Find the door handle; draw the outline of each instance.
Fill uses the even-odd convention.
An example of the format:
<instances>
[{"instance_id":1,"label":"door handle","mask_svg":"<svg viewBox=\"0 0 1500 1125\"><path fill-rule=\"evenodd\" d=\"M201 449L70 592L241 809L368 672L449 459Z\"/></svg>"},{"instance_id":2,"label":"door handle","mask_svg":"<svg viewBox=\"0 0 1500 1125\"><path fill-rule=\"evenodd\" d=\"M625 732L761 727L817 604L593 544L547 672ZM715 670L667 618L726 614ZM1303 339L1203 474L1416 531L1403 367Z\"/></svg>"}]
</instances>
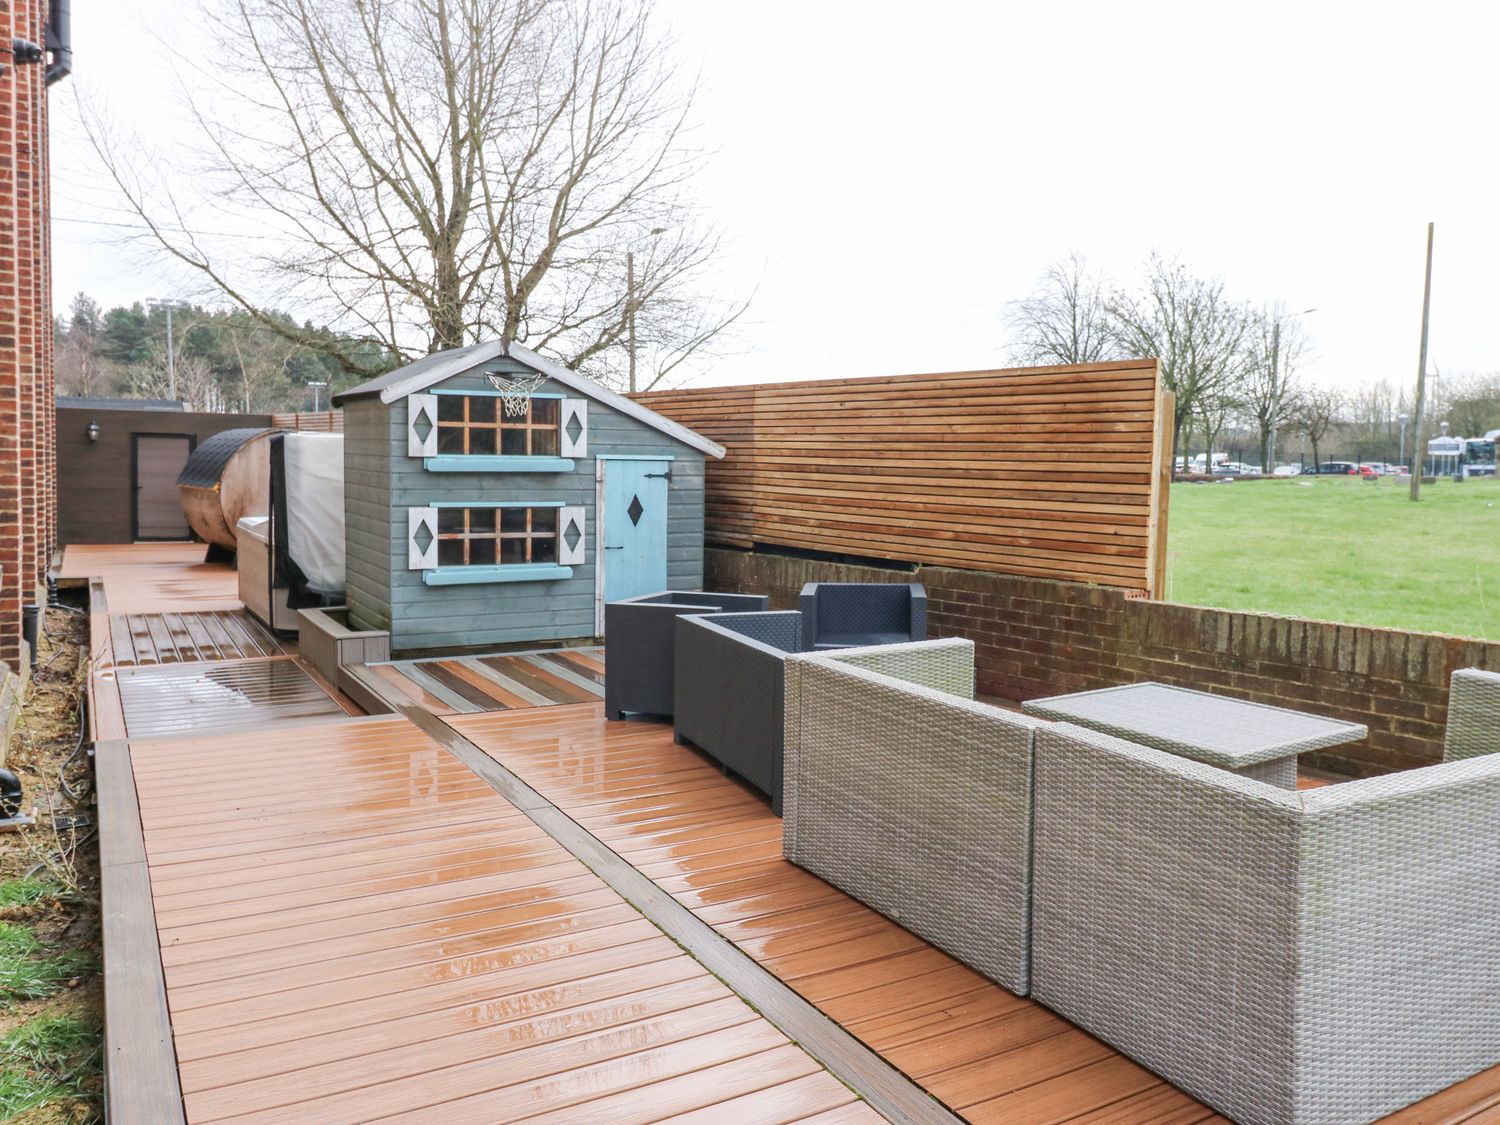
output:
<instances>
[{"instance_id":1,"label":"door handle","mask_svg":"<svg viewBox=\"0 0 1500 1125\"><path fill-rule=\"evenodd\" d=\"M624 545L620 545L612 546L607 545L603 548L606 550L619 550L624 549Z\"/></svg>"}]
</instances>

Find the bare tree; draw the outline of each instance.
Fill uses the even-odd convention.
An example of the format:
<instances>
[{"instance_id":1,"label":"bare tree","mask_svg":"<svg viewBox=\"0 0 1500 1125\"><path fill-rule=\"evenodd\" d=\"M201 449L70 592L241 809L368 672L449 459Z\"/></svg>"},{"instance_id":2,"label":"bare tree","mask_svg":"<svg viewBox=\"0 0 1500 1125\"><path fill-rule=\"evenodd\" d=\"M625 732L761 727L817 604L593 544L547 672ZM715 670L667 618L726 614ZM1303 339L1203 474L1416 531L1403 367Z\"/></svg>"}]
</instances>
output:
<instances>
[{"instance_id":1,"label":"bare tree","mask_svg":"<svg viewBox=\"0 0 1500 1125\"><path fill-rule=\"evenodd\" d=\"M1311 446L1314 465L1321 466L1318 449L1320 443L1337 421L1345 404L1343 396L1335 389L1322 386L1313 386L1304 389L1299 396L1293 416L1293 426L1306 436Z\"/></svg>"},{"instance_id":2,"label":"bare tree","mask_svg":"<svg viewBox=\"0 0 1500 1125\"><path fill-rule=\"evenodd\" d=\"M193 354L177 354L174 363L177 396L185 403L186 409L199 412L224 412L228 400L223 387L207 358ZM149 346L147 358L129 366L124 372L122 389L131 397L166 399L171 392L165 347L154 341Z\"/></svg>"},{"instance_id":3,"label":"bare tree","mask_svg":"<svg viewBox=\"0 0 1500 1125\"><path fill-rule=\"evenodd\" d=\"M260 321L238 318L224 325L223 335L238 372L241 408L247 413L270 409L281 404L279 400L286 385L287 365L303 346L263 329Z\"/></svg>"},{"instance_id":4,"label":"bare tree","mask_svg":"<svg viewBox=\"0 0 1500 1125\"><path fill-rule=\"evenodd\" d=\"M1396 387L1387 379L1360 385L1346 392L1342 400L1338 430L1340 438L1346 441L1354 456L1361 460L1397 461L1400 457L1401 435L1400 415L1410 413L1410 403L1405 389Z\"/></svg>"},{"instance_id":5,"label":"bare tree","mask_svg":"<svg viewBox=\"0 0 1500 1125\"><path fill-rule=\"evenodd\" d=\"M1106 288L1101 276L1089 270L1084 257L1075 251L1051 264L1044 271L1030 296L1009 303L1004 317L1013 334L1010 357L1017 365L1088 364L1112 358L1116 353L1106 308Z\"/></svg>"},{"instance_id":6,"label":"bare tree","mask_svg":"<svg viewBox=\"0 0 1500 1125\"><path fill-rule=\"evenodd\" d=\"M1251 315L1247 331L1244 368L1238 381L1237 396L1258 435L1259 460L1264 473L1273 471L1271 440L1277 429L1288 426L1296 405L1304 361L1310 349L1308 337L1301 321L1286 311L1283 303L1277 302Z\"/></svg>"},{"instance_id":7,"label":"bare tree","mask_svg":"<svg viewBox=\"0 0 1500 1125\"><path fill-rule=\"evenodd\" d=\"M84 292L74 295L56 358L56 380L60 390L92 398L100 389L102 370L99 348L104 329L102 314L96 301Z\"/></svg>"},{"instance_id":8,"label":"bare tree","mask_svg":"<svg viewBox=\"0 0 1500 1125\"><path fill-rule=\"evenodd\" d=\"M1221 435L1230 427L1232 418L1240 408L1240 404L1230 395L1222 392L1216 392L1201 397L1195 414L1202 426L1205 438L1205 471L1213 471L1213 456Z\"/></svg>"},{"instance_id":9,"label":"bare tree","mask_svg":"<svg viewBox=\"0 0 1500 1125\"><path fill-rule=\"evenodd\" d=\"M1468 437L1479 437L1500 426L1500 372L1444 372L1439 375L1435 370L1431 376L1432 419L1449 421L1452 434Z\"/></svg>"},{"instance_id":10,"label":"bare tree","mask_svg":"<svg viewBox=\"0 0 1500 1125\"><path fill-rule=\"evenodd\" d=\"M188 96L202 145L202 172L172 180L143 173L115 132L94 117L90 136L117 185L161 249L292 343L336 354L346 369L364 374L371 357L266 312L279 306L379 345L373 355L405 359L485 338L524 342L596 377L619 381L638 350L647 386L690 357L707 353L745 306L701 291L699 279L720 246L717 234L700 222L686 188L703 161L688 139L693 90L676 77L670 43L656 32L649 0L374 0L331 5L305 0L212 0L221 97ZM264 249L250 256L204 232L225 229L263 231Z\"/></svg>"},{"instance_id":11,"label":"bare tree","mask_svg":"<svg viewBox=\"0 0 1500 1125\"><path fill-rule=\"evenodd\" d=\"M1198 412L1202 403L1230 388L1243 369L1247 314L1244 306L1227 298L1222 280L1194 277L1180 261L1153 253L1145 266L1145 289L1138 295L1116 291L1106 304L1116 341L1123 355L1158 358L1163 388L1176 394L1173 440L1174 455L1179 448L1185 418Z\"/></svg>"}]
</instances>

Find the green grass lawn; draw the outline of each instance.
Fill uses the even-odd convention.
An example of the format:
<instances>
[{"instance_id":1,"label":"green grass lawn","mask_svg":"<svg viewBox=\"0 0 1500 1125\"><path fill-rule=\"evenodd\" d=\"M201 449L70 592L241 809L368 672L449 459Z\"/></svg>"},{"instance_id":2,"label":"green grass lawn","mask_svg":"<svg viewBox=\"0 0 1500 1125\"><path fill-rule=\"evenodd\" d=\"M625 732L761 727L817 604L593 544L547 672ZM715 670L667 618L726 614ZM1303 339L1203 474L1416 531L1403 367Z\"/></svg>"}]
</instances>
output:
<instances>
[{"instance_id":1,"label":"green grass lawn","mask_svg":"<svg viewBox=\"0 0 1500 1125\"><path fill-rule=\"evenodd\" d=\"M1333 477L1173 485L1170 503L1166 598L1174 602L1500 640L1500 567L1496 563L1496 546L1500 539L1500 482L1490 480L1424 485L1420 503L1409 503L1407 485L1385 477L1374 481Z\"/></svg>"}]
</instances>

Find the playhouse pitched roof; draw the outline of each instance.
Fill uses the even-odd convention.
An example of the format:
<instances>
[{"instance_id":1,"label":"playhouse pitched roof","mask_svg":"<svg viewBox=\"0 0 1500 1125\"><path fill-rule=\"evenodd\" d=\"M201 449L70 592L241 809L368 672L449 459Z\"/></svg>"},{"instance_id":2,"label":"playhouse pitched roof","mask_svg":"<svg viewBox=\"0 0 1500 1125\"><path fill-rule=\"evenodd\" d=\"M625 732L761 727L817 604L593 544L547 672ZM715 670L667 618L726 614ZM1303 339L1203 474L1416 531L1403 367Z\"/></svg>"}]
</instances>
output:
<instances>
[{"instance_id":1,"label":"playhouse pitched roof","mask_svg":"<svg viewBox=\"0 0 1500 1125\"><path fill-rule=\"evenodd\" d=\"M505 357L518 361L558 383L658 430L670 437L715 458L722 458L726 452L723 446L658 413L514 342L505 350L497 340L431 354L332 397L332 403L339 406L354 400L378 396L383 403L392 403L494 359Z\"/></svg>"}]
</instances>

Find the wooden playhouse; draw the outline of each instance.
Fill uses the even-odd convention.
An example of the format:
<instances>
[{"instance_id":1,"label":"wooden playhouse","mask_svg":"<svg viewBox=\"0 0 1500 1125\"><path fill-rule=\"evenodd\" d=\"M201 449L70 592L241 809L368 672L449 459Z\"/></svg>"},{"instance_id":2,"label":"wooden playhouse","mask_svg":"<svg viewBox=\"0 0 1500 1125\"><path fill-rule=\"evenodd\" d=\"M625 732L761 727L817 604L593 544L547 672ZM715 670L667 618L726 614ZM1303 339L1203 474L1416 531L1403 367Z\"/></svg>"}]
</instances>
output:
<instances>
[{"instance_id":1,"label":"wooden playhouse","mask_svg":"<svg viewBox=\"0 0 1500 1125\"><path fill-rule=\"evenodd\" d=\"M605 602L668 589L699 589L703 576L704 458L724 455L720 445L523 347L489 342L431 355L334 397L343 409L348 618L351 628L389 631L393 651L436 650L601 637Z\"/></svg>"}]
</instances>

